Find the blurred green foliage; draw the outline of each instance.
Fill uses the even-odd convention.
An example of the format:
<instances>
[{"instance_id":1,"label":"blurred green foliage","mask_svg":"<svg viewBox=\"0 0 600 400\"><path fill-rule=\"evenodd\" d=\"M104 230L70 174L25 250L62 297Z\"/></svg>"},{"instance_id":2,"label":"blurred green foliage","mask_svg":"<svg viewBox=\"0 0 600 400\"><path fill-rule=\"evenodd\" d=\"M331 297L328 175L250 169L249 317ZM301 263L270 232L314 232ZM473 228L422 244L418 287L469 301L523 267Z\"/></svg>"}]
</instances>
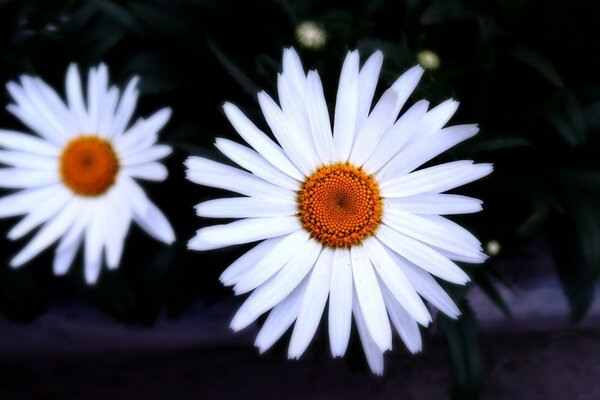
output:
<instances>
[{"instance_id":1,"label":"blurred green foliage","mask_svg":"<svg viewBox=\"0 0 600 400\"><path fill-rule=\"evenodd\" d=\"M163 133L163 140L179 150L167 163L172 176L165 184L148 184L144 187L172 221L179 239L173 248L157 246L135 228L127 241L125 257L119 271L104 271L97 287L84 286L79 264L64 278L53 278L50 269L51 251L17 272L0 265L0 312L17 321L29 321L44 312L56 299L80 296L120 321L151 326L161 311L175 319L200 297L211 303L230 294L217 283L219 273L249 246L199 254L186 252L185 243L200 225L209 223L195 218L192 205L221 193L186 183L181 162L190 152L218 157L211 145L217 135L237 139L219 107L226 99L240 105L254 121L262 121L254 98L260 87L273 94L283 46L298 47L307 68L317 68L322 75L328 99L333 100L341 62L348 49L359 48L363 57L378 48L386 55L382 78L390 84L402 71L416 63L418 51L433 50L442 61L439 69L428 71L412 99L427 98L433 105L451 96L462 102L454 122L479 122L482 132L475 138L442 156L447 159L465 158L496 163L494 175L460 191L485 200L485 213L459 219L485 243L492 238L502 243L502 259L527 256L532 238L544 237L554 254L559 276L572 309L573 322L581 321L589 307L600 272L600 42L600 6L598 2L495 0L318 1L312 0L263 0L246 2L229 0L98 0L82 1L0 0L0 82L15 80L21 73L37 74L57 88L63 88L66 67L74 61L84 68L107 61L114 81L123 83L134 74L142 77L139 115L146 115L166 104L174 109L173 118ZM455 380L450 392L454 398L474 399L482 387L483 374L476 341L476 316L464 306L465 316L459 321L440 320L440 332L447 338ZM314 20L326 29L328 41L322 50L303 49L296 42L295 27L304 20ZM471 270L475 282L509 316L510 312L493 284L503 272L493 270L494 258L485 267ZM1 240L0 249L5 261L24 244ZM0 127L21 128L16 120L2 112ZM0 221L0 232L5 232L14 221ZM10 101L5 90L0 96L4 105ZM466 291L455 291L458 302Z\"/></svg>"}]
</instances>

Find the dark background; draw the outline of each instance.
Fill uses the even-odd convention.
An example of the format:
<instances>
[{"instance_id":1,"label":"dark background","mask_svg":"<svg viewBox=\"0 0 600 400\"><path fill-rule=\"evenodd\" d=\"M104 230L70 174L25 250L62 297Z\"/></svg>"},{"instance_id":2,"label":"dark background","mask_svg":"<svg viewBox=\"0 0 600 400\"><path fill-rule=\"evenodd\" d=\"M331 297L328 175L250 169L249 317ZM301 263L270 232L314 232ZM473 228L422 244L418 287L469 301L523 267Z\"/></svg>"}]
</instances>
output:
<instances>
[{"instance_id":1,"label":"dark background","mask_svg":"<svg viewBox=\"0 0 600 400\"><path fill-rule=\"evenodd\" d=\"M416 62L421 50L433 50L441 60L440 68L427 71L410 101L426 98L434 105L450 97L462 102L453 123L480 123L478 136L433 161L468 159L495 163L494 175L459 191L485 200L484 213L456 218L485 243L496 239L501 245L501 252L482 267L465 266L478 290L489 297L509 318L511 313L498 288L514 285L515 278L502 267L522 259L551 259L542 274L558 277L571 310L571 323L582 322L591 304L600 269L600 3L596 1L455 0L357 1L264 0L260 1L207 0L135 1L98 0L80 1L0 0L0 83L15 80L23 73L38 75L63 94L65 72L69 64L76 61L82 71L103 61L109 65L112 81L123 85L133 74L142 77L138 116L145 116L164 106L173 107L173 117L160 136L177 151L166 162L171 175L167 182L143 186L172 222L178 239L174 247L161 246L133 227L119 271L103 271L97 286L87 287L83 282L81 263L76 261L68 275L59 279L51 275L51 250L18 271L8 268L8 260L27 242L0 240L0 315L31 330L38 319L65 304L80 304L127 326L156 329L156 321L178 320L200 302L206 311L225 302L235 303L229 290L221 287L216 278L248 245L205 253L187 252L186 243L198 228L215 222L197 219L192 206L204 200L225 194L185 182L182 161L191 153L222 160L212 146L216 136L239 140L220 108L224 101L236 102L259 126L265 126L256 103L256 93L262 88L273 95L283 47L295 46L307 68L317 68L323 79L327 98L333 101L342 60L349 49L359 48L362 61L377 48L386 55L379 91ZM465 313L457 322L441 318L433 330L434 350L448 352L444 359L449 395L455 398L476 398L484 386L484 360L478 340L478 315L472 311L466 296L469 288L448 287ZM295 27L305 19L320 23L327 33L327 43L321 50L302 48L295 37ZM239 356L222 349L210 349L213 360L222 352L230 363L240 362L250 376L262 362L247 345ZM344 361L331 364L332 374L351 374L366 368L358 345ZM314 345L312 360L327 360L325 334ZM13 116L0 112L0 127L23 129ZM99 369L116 367L103 361L75 358L74 365L98 362ZM285 346L278 346L267 359L283 363ZM0 231L3 235L16 220L1 220ZM207 385L203 396L219 396L219 391ZM394 381L397 370L387 370L385 382ZM144 362L126 364L133 375ZM0 94L2 105L11 102L5 89ZM27 355L10 361L26 365ZM516 349L524 343L516 340L506 345ZM0 380L14 376L0 369ZM396 350L393 357L405 357L405 350ZM406 380L398 380L398 395ZM31 370L24 367L23 381Z\"/></svg>"}]
</instances>

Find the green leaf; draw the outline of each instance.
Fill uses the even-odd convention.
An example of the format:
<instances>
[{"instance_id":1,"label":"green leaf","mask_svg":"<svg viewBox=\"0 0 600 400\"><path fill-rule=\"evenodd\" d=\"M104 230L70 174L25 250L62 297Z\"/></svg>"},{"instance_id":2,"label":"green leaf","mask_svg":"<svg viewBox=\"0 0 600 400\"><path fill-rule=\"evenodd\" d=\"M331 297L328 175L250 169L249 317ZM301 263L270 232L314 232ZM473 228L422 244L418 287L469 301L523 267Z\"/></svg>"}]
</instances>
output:
<instances>
[{"instance_id":1,"label":"green leaf","mask_svg":"<svg viewBox=\"0 0 600 400\"><path fill-rule=\"evenodd\" d=\"M513 318L512 313L508 305L498 290L493 283L485 270L481 269L476 272L474 276L474 281L482 291L496 306L507 318Z\"/></svg>"},{"instance_id":2,"label":"green leaf","mask_svg":"<svg viewBox=\"0 0 600 400\"><path fill-rule=\"evenodd\" d=\"M243 69L237 66L216 44L208 35L206 39L210 49L221 64L240 86L254 99L259 91L260 91L259 86L254 83L246 74Z\"/></svg>"},{"instance_id":3,"label":"green leaf","mask_svg":"<svg viewBox=\"0 0 600 400\"><path fill-rule=\"evenodd\" d=\"M468 304L465 300L461 305L462 315L459 319L455 320L449 318L441 314L438 318L439 329L446 338L451 364L452 381L449 389L451 399L456 400L473 400L479 398L484 384L484 368L477 341L478 335L478 328L475 316Z\"/></svg>"},{"instance_id":4,"label":"green leaf","mask_svg":"<svg viewBox=\"0 0 600 400\"><path fill-rule=\"evenodd\" d=\"M141 25L137 19L124 7L115 2L108 0L91 0L91 3L95 5L99 10L112 18L116 22L131 31L139 35L143 36L146 34L146 30Z\"/></svg>"},{"instance_id":5,"label":"green leaf","mask_svg":"<svg viewBox=\"0 0 600 400\"><path fill-rule=\"evenodd\" d=\"M551 83L557 87L563 87L564 83L558 71L555 67L546 57L534 50L523 46L518 46L507 53L512 57L530 66Z\"/></svg>"}]
</instances>

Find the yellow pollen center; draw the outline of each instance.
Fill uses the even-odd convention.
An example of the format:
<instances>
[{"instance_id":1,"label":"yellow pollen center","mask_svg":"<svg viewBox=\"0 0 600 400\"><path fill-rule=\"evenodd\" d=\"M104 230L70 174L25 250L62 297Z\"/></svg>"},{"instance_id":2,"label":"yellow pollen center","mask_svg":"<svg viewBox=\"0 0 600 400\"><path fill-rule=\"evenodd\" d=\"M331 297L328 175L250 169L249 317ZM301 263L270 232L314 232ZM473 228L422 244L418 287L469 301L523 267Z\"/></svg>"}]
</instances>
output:
<instances>
[{"instance_id":1,"label":"yellow pollen center","mask_svg":"<svg viewBox=\"0 0 600 400\"><path fill-rule=\"evenodd\" d=\"M120 167L117 157L111 144L102 138L91 136L80 136L70 141L66 146L60 158L60 171L62 179L65 185L78 195L89 197L94 197L104 194L115 182L116 177Z\"/></svg>"},{"instance_id":2,"label":"yellow pollen center","mask_svg":"<svg viewBox=\"0 0 600 400\"><path fill-rule=\"evenodd\" d=\"M382 216L382 203L377 182L372 176L365 173L361 168L346 163L327 165L322 167L306 180L298 194L299 216L304 227L310 232L313 237L330 247L348 247L358 244L366 237L373 234L381 222Z\"/></svg>"}]
</instances>

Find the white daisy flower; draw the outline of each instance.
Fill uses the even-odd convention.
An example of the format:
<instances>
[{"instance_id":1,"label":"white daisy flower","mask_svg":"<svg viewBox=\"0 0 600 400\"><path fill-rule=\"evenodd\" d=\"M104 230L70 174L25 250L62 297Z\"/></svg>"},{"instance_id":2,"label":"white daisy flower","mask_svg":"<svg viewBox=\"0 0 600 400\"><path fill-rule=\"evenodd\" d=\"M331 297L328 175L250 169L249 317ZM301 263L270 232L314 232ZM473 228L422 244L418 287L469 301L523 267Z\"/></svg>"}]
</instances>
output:
<instances>
[{"instance_id":1,"label":"white daisy flower","mask_svg":"<svg viewBox=\"0 0 600 400\"><path fill-rule=\"evenodd\" d=\"M480 243L472 234L442 215L472 213L482 209L480 200L457 195L442 193L486 176L492 171L492 165L457 161L417 170L422 165L451 147L478 133L477 125L459 125L443 128L458 108L458 102L449 100L428 111L428 101L418 101L398 119L399 113L424 72L417 66L407 71L371 106L383 60L382 52L375 52L360 69L358 51L348 53L342 68L332 129L320 79L316 71L305 72L295 50L284 50L282 73L278 77L279 105L263 91L258 96L263 114L278 144L261 131L233 104L224 104L225 114L239 134L252 148L222 138L216 139L216 148L246 171L199 157L191 157L186 161L188 178L196 183L236 192L244 196L207 201L196 206L199 217L241 218L236 222L202 228L189 243L189 249L206 250L263 240L232 264L221 276L223 284L234 286L236 295L252 292L234 317L231 326L236 331L245 328L263 314L271 310L255 342L262 353L275 343L295 321L288 356L296 359L303 354L315 333L328 300L328 322L331 354L336 357L344 355L348 345L353 314L368 362L374 373L383 374L383 352L392 348L392 325L411 352L421 351L421 340L418 324L427 326L432 320L422 298L453 319L461 313L434 277L456 284L465 284L470 278L453 261L479 263L485 260Z\"/></svg>"},{"instance_id":2,"label":"white daisy flower","mask_svg":"<svg viewBox=\"0 0 600 400\"><path fill-rule=\"evenodd\" d=\"M21 132L0 129L0 163L10 166L0 170L0 187L21 190L0 199L0 217L26 216L7 234L10 239L19 239L41 225L40 229L26 247L9 262L12 267L21 267L60 238L53 264L55 274L60 275L66 273L73 261L81 243L85 241L84 264L86 281L91 284L98 280L104 252L108 269L118 268L126 235L132 220L136 222L149 234L158 240L170 244L175 238L173 230L164 215L148 198L134 178L163 182L167 175L167 169L157 161L171 153L170 146L156 145L158 132L167 123L171 112L166 108L129 126L137 103L137 77L131 80L120 97L118 87L109 86L107 66L103 65L90 70L87 85L87 101L84 101L81 79L76 65L71 65L67 73L66 80L67 103L63 102L57 93L38 77L22 76L20 84L12 82L6 86L14 101L7 109L40 137Z\"/></svg>"}]
</instances>

